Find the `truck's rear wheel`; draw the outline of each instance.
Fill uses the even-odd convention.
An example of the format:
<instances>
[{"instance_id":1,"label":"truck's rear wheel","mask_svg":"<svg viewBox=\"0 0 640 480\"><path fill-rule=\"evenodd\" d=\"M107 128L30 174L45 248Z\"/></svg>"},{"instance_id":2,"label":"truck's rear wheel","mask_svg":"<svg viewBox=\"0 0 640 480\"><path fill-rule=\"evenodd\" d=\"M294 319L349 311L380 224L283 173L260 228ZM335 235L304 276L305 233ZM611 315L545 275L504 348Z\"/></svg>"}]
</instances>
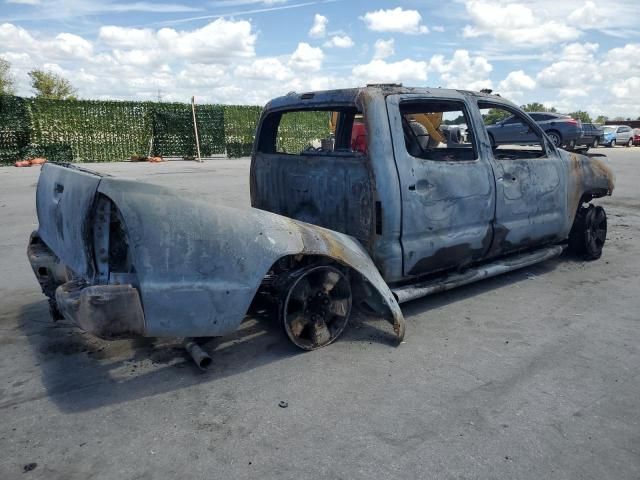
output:
<instances>
[{"instance_id":1,"label":"truck's rear wheel","mask_svg":"<svg viewBox=\"0 0 640 480\"><path fill-rule=\"evenodd\" d=\"M284 328L290 340L298 347L305 350L313 350L329 344L339 337L346 326L351 312L352 296L350 281L343 272L332 266L317 266L298 271L286 290L281 310L281 317Z\"/></svg>"},{"instance_id":2,"label":"truck's rear wheel","mask_svg":"<svg viewBox=\"0 0 640 480\"><path fill-rule=\"evenodd\" d=\"M595 260L601 257L604 244L606 240L607 228L607 220L605 210L600 206L589 205L589 206L580 208L574 222L569 238L569 244L570 248L574 253L583 257L588 260Z\"/></svg>"}]
</instances>

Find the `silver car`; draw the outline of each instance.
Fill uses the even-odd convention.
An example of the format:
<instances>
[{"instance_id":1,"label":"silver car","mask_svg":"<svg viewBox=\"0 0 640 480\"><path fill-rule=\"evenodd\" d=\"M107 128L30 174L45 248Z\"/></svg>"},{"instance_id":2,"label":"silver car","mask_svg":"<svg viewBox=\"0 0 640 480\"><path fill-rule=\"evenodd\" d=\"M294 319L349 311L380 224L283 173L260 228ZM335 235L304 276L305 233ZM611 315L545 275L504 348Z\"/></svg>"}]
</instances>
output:
<instances>
[{"instance_id":1,"label":"silver car","mask_svg":"<svg viewBox=\"0 0 640 480\"><path fill-rule=\"evenodd\" d=\"M607 146L612 147L618 145L622 145L630 147L633 145L633 136L634 138L633 130L630 126L622 125L608 125L604 127L605 137L604 139Z\"/></svg>"}]
</instances>

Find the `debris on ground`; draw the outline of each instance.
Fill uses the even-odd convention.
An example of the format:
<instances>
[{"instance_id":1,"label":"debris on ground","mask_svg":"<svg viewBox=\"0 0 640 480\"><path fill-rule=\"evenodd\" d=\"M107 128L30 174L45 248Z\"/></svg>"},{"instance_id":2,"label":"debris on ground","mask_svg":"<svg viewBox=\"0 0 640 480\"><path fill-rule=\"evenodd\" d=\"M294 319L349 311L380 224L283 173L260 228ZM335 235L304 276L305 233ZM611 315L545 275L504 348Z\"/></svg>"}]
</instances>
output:
<instances>
[{"instance_id":1,"label":"debris on ground","mask_svg":"<svg viewBox=\"0 0 640 480\"><path fill-rule=\"evenodd\" d=\"M47 158L38 157L37 158L21 160L16 161L15 164L16 167L29 167L33 165L41 165L47 162Z\"/></svg>"},{"instance_id":2,"label":"debris on ground","mask_svg":"<svg viewBox=\"0 0 640 480\"><path fill-rule=\"evenodd\" d=\"M145 156L133 155L129 158L131 162L141 162L158 163L165 162L164 158L161 156Z\"/></svg>"}]
</instances>

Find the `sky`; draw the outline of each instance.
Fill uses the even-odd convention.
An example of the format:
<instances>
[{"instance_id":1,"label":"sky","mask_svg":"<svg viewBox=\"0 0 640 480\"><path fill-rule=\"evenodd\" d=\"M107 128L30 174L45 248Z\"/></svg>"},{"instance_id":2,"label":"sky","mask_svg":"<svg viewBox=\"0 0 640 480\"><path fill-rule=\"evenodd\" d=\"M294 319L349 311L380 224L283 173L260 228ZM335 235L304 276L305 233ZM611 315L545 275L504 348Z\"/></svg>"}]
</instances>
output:
<instances>
[{"instance_id":1,"label":"sky","mask_svg":"<svg viewBox=\"0 0 640 480\"><path fill-rule=\"evenodd\" d=\"M446 1L416 0L392 1L370 0L169 0L165 2L109 0L0 0L0 55L11 62L18 95L32 96L27 72L36 67L65 75L77 89L80 99L138 99L188 102L193 94L199 103L214 103L262 105L272 98L286 93L357 86L382 82L399 82L408 85L478 90L486 87L519 104L539 102L563 112L585 110L594 115L640 117L640 5L637 0L618 0L612 3L577 0L462 0Z\"/></svg>"}]
</instances>

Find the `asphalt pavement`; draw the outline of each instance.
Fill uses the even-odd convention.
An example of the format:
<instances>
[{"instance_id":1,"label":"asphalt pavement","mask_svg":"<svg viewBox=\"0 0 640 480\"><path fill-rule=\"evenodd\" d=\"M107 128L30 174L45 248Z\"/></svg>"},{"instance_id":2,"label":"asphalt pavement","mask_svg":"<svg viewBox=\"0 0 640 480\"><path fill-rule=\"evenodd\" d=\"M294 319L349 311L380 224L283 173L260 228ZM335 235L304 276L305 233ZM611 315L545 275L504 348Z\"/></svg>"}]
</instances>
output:
<instances>
[{"instance_id":1,"label":"asphalt pavement","mask_svg":"<svg viewBox=\"0 0 640 480\"><path fill-rule=\"evenodd\" d=\"M405 342L396 348L387 323L358 317L335 344L306 354L290 344L274 318L247 319L234 335L205 344L214 361L209 372L200 372L176 342L147 340L106 342L95 339L64 321L53 323L25 254L29 233L36 227L35 190L39 168L0 168L0 479L162 479L166 478L273 479L640 479L640 147L594 150L608 155L618 180L614 197L598 200L608 213L609 232L602 259L587 263L567 256L402 306L408 323ZM248 159L187 162L85 165L103 172L177 188L188 195L227 205L249 208Z\"/></svg>"}]
</instances>

